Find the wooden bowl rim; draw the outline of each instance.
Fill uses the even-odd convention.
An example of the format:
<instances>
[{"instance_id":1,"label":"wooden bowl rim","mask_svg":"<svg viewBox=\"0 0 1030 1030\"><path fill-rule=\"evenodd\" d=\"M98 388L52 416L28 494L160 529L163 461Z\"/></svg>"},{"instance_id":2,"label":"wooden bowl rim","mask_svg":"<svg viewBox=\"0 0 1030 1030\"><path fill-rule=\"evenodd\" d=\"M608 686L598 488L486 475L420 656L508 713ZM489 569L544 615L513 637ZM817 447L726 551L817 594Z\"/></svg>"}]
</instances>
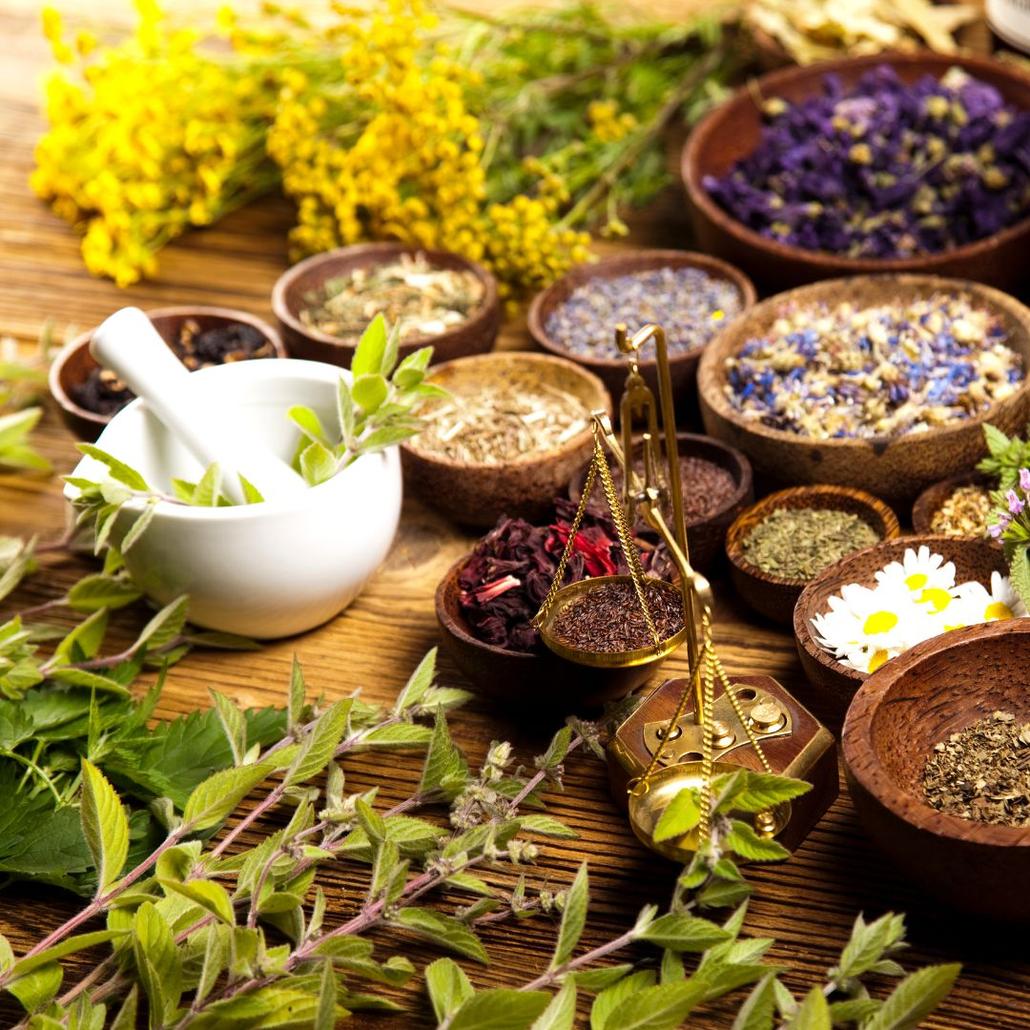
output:
<instances>
[{"instance_id":1,"label":"wooden bowl rim","mask_svg":"<svg viewBox=\"0 0 1030 1030\"><path fill-rule=\"evenodd\" d=\"M835 509L841 507L838 502L847 500L853 502L875 517L883 525L883 535L879 543L900 537L900 522L891 507L869 492L856 488L827 484L812 484L786 488L767 495L746 508L736 517L727 530L725 548L728 560L742 574L764 583L780 586L801 588L816 580L818 576L809 580L771 575L748 562L743 555L744 524L759 516L755 525L780 507L823 508ZM791 505L783 502L797 498L831 503Z\"/></svg>"},{"instance_id":2,"label":"wooden bowl rim","mask_svg":"<svg viewBox=\"0 0 1030 1030\"><path fill-rule=\"evenodd\" d=\"M925 73L941 75L955 65L975 75L1000 77L1021 85L1030 85L1030 77L1017 69L988 57L969 54L939 54L926 50L910 52L893 52L842 58L770 71L747 83L705 115L688 136L681 153L681 175L690 203L739 244L762 252L766 258L800 262L840 272L889 272L926 271L958 261L972 260L1018 239L1030 230L1030 211L1020 220L1007 227L973 242L936 253L904 258L848 258L829 251L810 250L768 238L749 228L715 202L702 184L700 154L710 138L722 131L724 122L730 121L738 108L749 103L756 104L756 97L773 96L785 86L811 81L814 95L823 76L853 69L859 71L885 64L892 66L924 66Z\"/></svg>"},{"instance_id":3,"label":"wooden bowl rim","mask_svg":"<svg viewBox=\"0 0 1030 1030\"><path fill-rule=\"evenodd\" d=\"M152 320L162 318L186 318L198 316L213 317L249 325L261 332L272 345L276 357L283 358L288 356L278 332L259 317L244 311L220 306L200 305L174 305L145 310L145 315ZM94 326L78 335L62 347L52 360L48 372L48 384L50 392L60 406L73 415L101 427L106 426L114 416L100 414L84 408L77 404L65 389L62 379L65 367L72 356L83 348L87 348L98 326Z\"/></svg>"},{"instance_id":4,"label":"wooden bowl rim","mask_svg":"<svg viewBox=\"0 0 1030 1030\"><path fill-rule=\"evenodd\" d=\"M932 440L945 447L960 434L997 418L998 413L1018 403L1030 393L1030 308L1003 291L974 281L926 274L877 274L825 279L790 289L761 301L716 335L703 350L698 372L698 391L704 404L720 418L734 425L743 433L761 437L804 450L850 450L856 453L900 448L909 443ZM883 286L885 296L896 295L903 286L927 292L966 292L989 307L1003 312L1023 329L1027 353L1018 350L1024 366L1024 378L1013 393L995 402L988 408L970 418L912 433L889 437L816 438L770 427L756 421L745 419L724 397L725 361L739 350L733 334L743 331L754 336L775 319L775 312L786 304L803 304L825 300L822 294L837 291L845 299L851 290L868 282ZM755 330L746 330L749 323L756 323Z\"/></svg>"},{"instance_id":5,"label":"wooden bowl rim","mask_svg":"<svg viewBox=\"0 0 1030 1030\"><path fill-rule=\"evenodd\" d=\"M972 469L939 480L929 485L920 492L913 503L911 517L914 533L933 534L929 524L939 508L928 510L937 491L953 491L962 486L977 485L990 489L990 477L976 470ZM949 494L944 493L945 500Z\"/></svg>"},{"instance_id":6,"label":"wooden bowl rim","mask_svg":"<svg viewBox=\"0 0 1030 1030\"><path fill-rule=\"evenodd\" d=\"M456 593L458 576L473 556L473 551L469 551L452 564L437 585L434 596L435 611L438 624L444 631L464 644L473 646L494 657L509 659L519 659L532 660L541 658L539 654L508 649L479 640L471 632L461 612L460 605L455 603L453 612L447 602L448 589L453 585Z\"/></svg>"},{"instance_id":7,"label":"wooden bowl rim","mask_svg":"<svg viewBox=\"0 0 1030 1030\"><path fill-rule=\"evenodd\" d=\"M848 770L864 789L896 817L920 830L951 839L996 846L1030 846L1030 827L1014 827L969 820L934 809L918 795L902 789L879 762L872 738L872 727L877 711L896 682L927 658L946 651L975 647L978 641L1013 634L1030 634L1030 619L1025 618L966 627L924 641L871 674L859 688L847 711L841 736L842 754ZM907 800L905 806L898 803L901 797Z\"/></svg>"},{"instance_id":8,"label":"wooden bowl rim","mask_svg":"<svg viewBox=\"0 0 1030 1030\"><path fill-rule=\"evenodd\" d=\"M838 580L841 586L856 581L842 574L855 560L877 549L892 550L899 545L905 545L898 555L887 560L900 560L905 548L917 549L923 545L929 546L932 552L942 554L946 561L952 560L947 550L967 548L994 547L987 539L961 538L930 534L917 534L884 540L875 545L847 556L829 567L808 583L797 600L793 615L793 626L796 643L812 659L824 668L857 686L866 681L870 675L844 665L825 650L814 640L809 627L812 616L817 613L811 611L815 592L829 581ZM961 631L956 630L929 639L936 640ZM886 664L884 668L908 654L904 653ZM880 562L880 567L888 563Z\"/></svg>"},{"instance_id":9,"label":"wooden bowl rim","mask_svg":"<svg viewBox=\"0 0 1030 1030\"><path fill-rule=\"evenodd\" d=\"M548 463L582 448L593 436L592 422L588 419L588 424L577 434L562 444L545 452L530 452L501 463L473 463L461 461L418 446L415 438L404 441L400 447L412 456L428 464L459 471L482 471L501 472L511 469L522 469ZM470 363L499 362L503 363L526 362L536 365L563 366L581 380L595 395L590 412L602 408L610 414L612 409L610 396L602 381L593 373L569 359L523 351L494 351L486 353L462 356L430 367L426 372L427 379L444 369L451 369L456 366L468 367Z\"/></svg>"},{"instance_id":10,"label":"wooden bowl rim","mask_svg":"<svg viewBox=\"0 0 1030 1030\"><path fill-rule=\"evenodd\" d=\"M753 469L749 460L743 452L729 444L704 434L678 431L676 435L679 457L698 457L702 460L709 460L702 455L685 453L680 449L685 445L696 445L723 453L733 465L732 469L724 465L720 465L734 477L735 489L729 500L716 511L704 519L687 526L688 532L709 525L742 501L753 488ZM570 499L577 501L581 495L585 473L581 470L570 479L568 491Z\"/></svg>"},{"instance_id":11,"label":"wooden bowl rim","mask_svg":"<svg viewBox=\"0 0 1030 1030\"><path fill-rule=\"evenodd\" d=\"M627 365L625 357L603 358L576 354L559 344L547 333L544 323L543 310L553 298L567 288L575 288L595 278L612 279L624 274L670 266L698 268L731 283L741 296L741 310L734 320L743 316L757 301L757 291L751 279L741 270L723 259L699 252L670 249L651 248L610 255L595 262L586 262L575 266L560 278L534 296L527 315L527 327L534 340L553 355L574 361L585 366L608 370L626 369ZM708 343L687 351L668 355L670 366L698 359ZM657 359L650 358L638 362L641 368L655 367Z\"/></svg>"},{"instance_id":12,"label":"wooden bowl rim","mask_svg":"<svg viewBox=\"0 0 1030 1030\"><path fill-rule=\"evenodd\" d=\"M423 254L431 266L443 259L473 272L484 286L485 292L479 305L466 320L439 334L412 336L402 341L402 346L408 349L436 345L454 338L458 333L481 332L499 308L498 280L484 266L455 252L422 247L397 241L381 241L356 244L315 254L292 265L276 281L271 292L271 307L276 317L291 330L316 342L337 347L343 351L354 350L357 343L332 336L302 322L293 312L287 297L298 279L315 268L365 257L383 259L367 261L367 266L386 263L387 259L404 254Z\"/></svg>"}]
</instances>

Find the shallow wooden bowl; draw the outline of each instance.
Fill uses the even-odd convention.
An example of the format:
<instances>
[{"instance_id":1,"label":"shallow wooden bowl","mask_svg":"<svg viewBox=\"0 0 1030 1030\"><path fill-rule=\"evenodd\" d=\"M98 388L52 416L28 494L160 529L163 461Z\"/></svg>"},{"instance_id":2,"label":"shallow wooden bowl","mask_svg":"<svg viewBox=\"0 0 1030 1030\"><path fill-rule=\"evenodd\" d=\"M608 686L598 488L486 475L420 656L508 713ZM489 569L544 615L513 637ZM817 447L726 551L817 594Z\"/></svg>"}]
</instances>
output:
<instances>
[{"instance_id":1,"label":"shallow wooden bowl","mask_svg":"<svg viewBox=\"0 0 1030 1030\"><path fill-rule=\"evenodd\" d=\"M804 702L832 729L839 728L848 706L859 687L868 679L869 675L847 667L818 645L811 632L811 618L828 610L828 598L850 582L869 587L875 586L875 573L890 562L902 559L906 549L926 544L933 552L956 564L956 582L979 581L988 587L992 572L1006 572L1007 568L1002 551L987 540L976 540L927 535L919 535L889 540L847 557L824 571L803 590L794 609L793 625L797 649L807 683L797 691ZM905 654L882 667L891 667Z\"/></svg>"},{"instance_id":2,"label":"shallow wooden bowl","mask_svg":"<svg viewBox=\"0 0 1030 1030\"><path fill-rule=\"evenodd\" d=\"M576 362L599 376L607 387L615 404L621 398L627 374L627 363L624 357L594 358L571 352L552 338L546 330L547 321L553 313L577 288L594 279L608 279L653 269L690 267L700 269L713 277L729 281L735 286L741 302L741 314L755 303L757 294L749 278L732 265L708 255L683 251L654 249L615 255L594 263L579 265L549 287L536 295L528 312L528 328L535 341L547 351ZM670 376L674 398L679 402L693 399L698 364L704 346L682 353L669 353ZM657 362L653 357L640 363L641 371L651 389L658 394ZM641 326L630 326L632 332ZM653 355L653 346L647 349Z\"/></svg>"},{"instance_id":3,"label":"shallow wooden bowl","mask_svg":"<svg viewBox=\"0 0 1030 1030\"><path fill-rule=\"evenodd\" d=\"M96 326L73 339L53 359L49 372L49 388L59 407L62 418L69 429L79 439L92 442L96 439L114 416L99 414L82 407L73 398L73 387L84 382L98 365L88 350ZM208 306L176 306L150 310L145 313L166 342L175 339L183 322L192 318L203 330L236 322L255 327L271 344L277 357L286 357L286 351L277 331L262 320L247 312L227 308Z\"/></svg>"},{"instance_id":4,"label":"shallow wooden bowl","mask_svg":"<svg viewBox=\"0 0 1030 1030\"><path fill-rule=\"evenodd\" d=\"M947 478L931 485L920 493L913 505L912 512L912 524L914 532L918 534L932 534L931 521L953 491L962 486L975 485L991 488L989 477L975 471L968 471Z\"/></svg>"},{"instance_id":5,"label":"shallow wooden bowl","mask_svg":"<svg viewBox=\"0 0 1030 1030\"><path fill-rule=\"evenodd\" d=\"M855 514L865 522L884 540L896 538L900 532L899 521L891 508L869 493L844 487L817 485L789 489L770 494L741 513L729 528L725 544L732 582L737 593L758 613L776 622L790 625L795 605L808 580L770 575L748 562L744 554L744 542L754 528L774 511L781 508L796 509L809 508L841 510Z\"/></svg>"},{"instance_id":6,"label":"shallow wooden bowl","mask_svg":"<svg viewBox=\"0 0 1030 1030\"><path fill-rule=\"evenodd\" d=\"M783 485L821 482L860 488L891 501L911 501L925 486L971 467L987 452L981 426L987 421L1010 433L1023 430L1030 415L1030 309L1002 292L973 282L941 279L933 276L900 275L896 276L860 276L803 286L759 303L710 342L700 362L698 381L702 418L707 433L742 450L751 461L756 475ZM1029 375L1015 392L977 416L963 421L889 439L814 439L745 419L725 397L726 359L736 355L748 340L764 335L787 305L833 304L848 300L864 307L926 297L938 291L967 295L971 302L989 309L1000 317L1007 330L1009 346L1021 355Z\"/></svg>"},{"instance_id":7,"label":"shallow wooden bowl","mask_svg":"<svg viewBox=\"0 0 1030 1030\"><path fill-rule=\"evenodd\" d=\"M424 346L434 347L434 360L438 362L489 351L495 340L500 326L501 309L496 280L490 272L480 265L451 252L431 250L397 242L381 242L355 245L314 255L289 268L276 282L272 290L271 304L279 324L285 345L291 356L349 367L357 343L334 337L302 322L300 318L308 294L320 290L326 281L361 268L366 268L394 261L404 254L424 254L431 267L472 271L485 286L483 301L468 320L439 335L408 338L399 345L399 355L403 357Z\"/></svg>"},{"instance_id":8,"label":"shallow wooden bowl","mask_svg":"<svg viewBox=\"0 0 1030 1030\"><path fill-rule=\"evenodd\" d=\"M697 571L707 574L712 570L721 556L727 529L740 512L753 501L754 494L752 470L747 458L738 450L712 438L698 434L677 433L677 440L679 457L694 457L708 461L728 471L733 477L737 489L720 509L701 521L687 526L687 540L691 564ZM569 497L578 504L587 471L584 467L573 477L569 485ZM600 497L600 486L595 486L595 497ZM689 491L690 483L683 483L684 489Z\"/></svg>"},{"instance_id":9,"label":"shallow wooden bowl","mask_svg":"<svg viewBox=\"0 0 1030 1030\"><path fill-rule=\"evenodd\" d=\"M851 797L867 833L896 865L945 904L978 916L1011 922L1030 921L1030 892L1024 888L1030 874L1030 828L990 825L937 811L924 801L921 783L923 767L935 743L996 710L1009 711L1021 720L1030 720L1030 695L1026 688L1026 670L1030 664L1030 620L1024 619L964 628L924 642L871 675L857 693L847 713L841 744Z\"/></svg>"},{"instance_id":10,"label":"shallow wooden bowl","mask_svg":"<svg viewBox=\"0 0 1030 1030\"><path fill-rule=\"evenodd\" d=\"M460 524L481 527L493 526L502 514L533 519L543 516L564 491L571 475L588 461L593 449L593 435L589 417L585 428L564 443L545 452L528 452L502 464L479 464L459 461L421 447L417 437L401 445L406 486ZM430 368L429 379L446 389L455 389L460 382L479 388L491 380L507 381L513 374L536 377L581 399L588 411L601 410L612 411L608 395L601 380L572 362L552 356L519 352L503 352L465 357Z\"/></svg>"},{"instance_id":11,"label":"shallow wooden bowl","mask_svg":"<svg viewBox=\"0 0 1030 1030\"><path fill-rule=\"evenodd\" d=\"M938 78L955 65L995 87L1007 101L1023 109L1030 108L1030 76L1015 67L985 57L919 52L883 54L842 59L769 73L749 83L707 115L690 134L682 154L681 169L696 237L701 248L737 265L771 292L828 277L871 272L930 272L941 275L973 278L1008 290L1016 287L1023 281L1023 258L1030 236L1030 216L984 239L943 252L902 259L847 258L829 252L813 251L771 240L752 230L718 205L701 183L707 175L721 176L757 148L763 123L761 103L776 96L794 103L820 93L825 75L837 74L847 89L872 68L889 63L903 81L911 83L928 74Z\"/></svg>"},{"instance_id":12,"label":"shallow wooden bowl","mask_svg":"<svg viewBox=\"0 0 1030 1030\"><path fill-rule=\"evenodd\" d=\"M622 697L646 682L656 673L662 662L619 669L585 668L563 661L548 651L532 655L481 642L472 634L460 605L458 577L470 558L467 554L452 566L436 588L435 605L441 644L477 692L513 710L540 710L568 712L600 707L604 702Z\"/></svg>"}]
</instances>

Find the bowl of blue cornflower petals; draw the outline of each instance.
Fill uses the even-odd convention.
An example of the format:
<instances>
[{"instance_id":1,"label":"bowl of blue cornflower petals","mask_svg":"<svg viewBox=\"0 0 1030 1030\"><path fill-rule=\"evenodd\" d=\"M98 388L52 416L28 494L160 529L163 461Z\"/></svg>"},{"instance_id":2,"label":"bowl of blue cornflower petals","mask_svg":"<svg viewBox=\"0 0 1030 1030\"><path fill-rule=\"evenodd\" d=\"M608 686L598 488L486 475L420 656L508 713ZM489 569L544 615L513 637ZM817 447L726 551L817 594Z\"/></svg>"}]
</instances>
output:
<instances>
[{"instance_id":1,"label":"bowl of blue cornflower petals","mask_svg":"<svg viewBox=\"0 0 1030 1030\"><path fill-rule=\"evenodd\" d=\"M768 289L781 289L833 276L873 272L920 272L975 279L1007 290L1020 284L1030 229L1030 75L1014 66L983 57L909 53L850 58L775 72L761 77L707 115L691 134L683 151L682 172L700 248L736 264Z\"/></svg>"}]
</instances>

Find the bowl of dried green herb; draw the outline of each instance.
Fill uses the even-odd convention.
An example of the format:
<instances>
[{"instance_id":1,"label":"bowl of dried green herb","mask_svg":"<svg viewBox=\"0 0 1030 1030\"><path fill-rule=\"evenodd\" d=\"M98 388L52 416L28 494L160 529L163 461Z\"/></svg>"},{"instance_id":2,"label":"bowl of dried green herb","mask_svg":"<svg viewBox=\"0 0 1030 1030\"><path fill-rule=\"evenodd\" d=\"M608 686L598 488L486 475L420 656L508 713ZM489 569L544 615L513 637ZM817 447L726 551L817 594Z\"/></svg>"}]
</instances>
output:
<instances>
[{"instance_id":1,"label":"bowl of dried green herb","mask_svg":"<svg viewBox=\"0 0 1030 1030\"><path fill-rule=\"evenodd\" d=\"M382 313L390 324L399 326L399 353L402 358L423 346L432 345L437 362L491 350L500 326L501 309L496 280L484 267L457 254L395 242L357 244L315 255L289 268L274 285L271 301L287 349L292 356L348 367L362 331L374 315Z\"/></svg>"},{"instance_id":2,"label":"bowl of dried green herb","mask_svg":"<svg viewBox=\"0 0 1030 1030\"><path fill-rule=\"evenodd\" d=\"M1030 893L1024 888L1030 873L1030 695L1026 687L1026 670L1030 665L1030 619L1017 619L956 630L918 645L872 674L859 689L847 713L842 739L842 752L851 796L867 833L897 866L945 904L981 917L1023 923L1030 920Z\"/></svg>"},{"instance_id":3,"label":"bowl of dried green herb","mask_svg":"<svg viewBox=\"0 0 1030 1030\"><path fill-rule=\"evenodd\" d=\"M242 360L286 357L286 351L277 332L262 320L247 312L213 306L178 306L150 310L146 314L166 343L191 371ZM89 346L94 330L90 329L69 342L52 361L49 376L49 386L67 426L79 439L94 442L114 416L134 399L134 395L109 371L101 369L90 353Z\"/></svg>"},{"instance_id":4,"label":"bowl of dried green herb","mask_svg":"<svg viewBox=\"0 0 1030 1030\"><path fill-rule=\"evenodd\" d=\"M767 496L741 513L728 529L725 548L736 593L757 612L775 622L790 624L795 604L807 584L844 556L900 535L899 521L891 508L868 492L826 484L786 489Z\"/></svg>"}]
</instances>

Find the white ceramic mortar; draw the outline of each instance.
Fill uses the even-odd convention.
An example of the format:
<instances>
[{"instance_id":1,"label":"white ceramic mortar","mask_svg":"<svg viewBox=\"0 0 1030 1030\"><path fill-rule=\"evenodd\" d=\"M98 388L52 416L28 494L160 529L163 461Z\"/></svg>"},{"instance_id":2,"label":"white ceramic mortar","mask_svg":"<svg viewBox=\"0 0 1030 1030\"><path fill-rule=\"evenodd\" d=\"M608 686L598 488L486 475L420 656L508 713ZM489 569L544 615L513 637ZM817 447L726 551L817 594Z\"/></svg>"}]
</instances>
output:
<instances>
[{"instance_id":1,"label":"white ceramic mortar","mask_svg":"<svg viewBox=\"0 0 1030 1030\"><path fill-rule=\"evenodd\" d=\"M183 593L190 594L190 621L198 626L260 638L282 637L311 629L342 611L356 596L389 552L399 519L402 496L400 463L396 447L360 458L337 476L293 499L229 507L195 507L159 501L151 524L125 557L127 569L150 600L162 605ZM291 405L306 405L315 410L328 430L337 425L336 396L341 369L316 362L286 359L230 363L197 371L191 375L200 403L215 406L222 418L230 418L252 439L289 461L301 434L285 416ZM138 470L153 488L170 493L172 477L198 481L204 469L169 433L139 399L117 413L95 444ZM73 475L100 481L106 477L106 467L84 456ZM117 543L133 516L127 514L114 529ZM126 508L138 512L144 502L132 500ZM64 492L70 501L78 492L69 485Z\"/></svg>"}]
</instances>

